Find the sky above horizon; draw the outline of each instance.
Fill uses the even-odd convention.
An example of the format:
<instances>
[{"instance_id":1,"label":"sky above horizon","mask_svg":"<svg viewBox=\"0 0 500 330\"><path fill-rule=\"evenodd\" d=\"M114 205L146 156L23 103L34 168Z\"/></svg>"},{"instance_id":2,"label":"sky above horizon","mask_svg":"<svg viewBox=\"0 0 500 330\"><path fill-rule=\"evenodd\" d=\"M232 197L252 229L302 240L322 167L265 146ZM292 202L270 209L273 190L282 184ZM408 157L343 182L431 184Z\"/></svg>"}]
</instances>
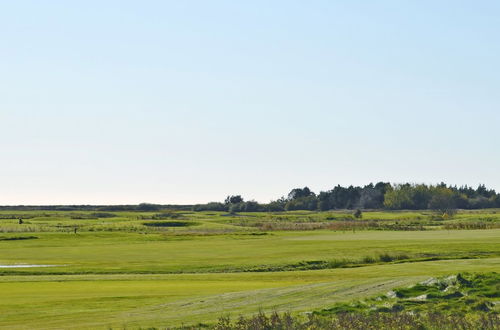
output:
<instances>
[{"instance_id":1,"label":"sky above horizon","mask_svg":"<svg viewBox=\"0 0 500 330\"><path fill-rule=\"evenodd\" d=\"M286 194L294 187L309 186L313 191L328 190L337 185L362 185L377 181L464 184L475 186L481 183L500 191L500 126L500 1L200 1L19 1L0 1L0 131L1 161L0 204L83 204L174 203L185 204L223 200L227 194L241 194L244 198L266 202Z\"/></svg>"}]
</instances>

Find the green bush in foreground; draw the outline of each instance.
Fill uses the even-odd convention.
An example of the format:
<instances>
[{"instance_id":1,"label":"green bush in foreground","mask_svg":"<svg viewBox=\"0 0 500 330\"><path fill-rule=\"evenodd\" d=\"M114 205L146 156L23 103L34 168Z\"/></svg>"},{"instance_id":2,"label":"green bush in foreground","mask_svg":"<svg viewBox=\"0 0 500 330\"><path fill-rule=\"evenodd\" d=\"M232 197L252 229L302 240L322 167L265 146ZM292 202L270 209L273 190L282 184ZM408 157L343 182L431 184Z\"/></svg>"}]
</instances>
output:
<instances>
[{"instance_id":1,"label":"green bush in foreground","mask_svg":"<svg viewBox=\"0 0 500 330\"><path fill-rule=\"evenodd\" d=\"M315 313L322 315L356 312L364 314L386 312L408 312L418 314L433 313L438 312L444 314L465 316L477 313L499 314L498 301L500 297L500 274L494 272L482 274L460 274L438 279L433 278L409 287L395 289L383 295L349 304L337 304L332 307Z\"/></svg>"}]
</instances>

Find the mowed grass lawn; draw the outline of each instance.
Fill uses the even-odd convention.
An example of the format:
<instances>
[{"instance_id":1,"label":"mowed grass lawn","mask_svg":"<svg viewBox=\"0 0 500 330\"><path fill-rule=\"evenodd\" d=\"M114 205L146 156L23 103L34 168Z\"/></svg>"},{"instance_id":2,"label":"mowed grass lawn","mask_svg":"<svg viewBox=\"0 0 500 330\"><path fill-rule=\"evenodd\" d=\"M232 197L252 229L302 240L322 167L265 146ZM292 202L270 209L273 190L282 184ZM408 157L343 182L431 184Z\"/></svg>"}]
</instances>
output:
<instances>
[{"instance_id":1,"label":"mowed grass lawn","mask_svg":"<svg viewBox=\"0 0 500 330\"><path fill-rule=\"evenodd\" d=\"M0 274L25 274L29 273L48 274L174 273L240 271L256 266L289 264L303 261L347 259L356 261L368 256L376 256L382 253L406 254L411 257L422 255L445 257L491 257L500 255L500 228L491 230L427 231L376 231L344 232L322 231L287 232L271 232L264 235L235 234L206 236L180 236L116 232L53 233L18 233L0 234L2 238L10 237L35 236L39 238L23 240L0 240L0 265L21 263L58 265L57 267L37 268L0 268Z\"/></svg>"},{"instance_id":2,"label":"mowed grass lawn","mask_svg":"<svg viewBox=\"0 0 500 330\"><path fill-rule=\"evenodd\" d=\"M267 311L291 311L297 313L324 308L335 302L356 299L426 279L431 276L437 276L467 271L479 272L500 270L500 258L449 260L396 264L373 265L365 267L310 271L251 273L176 274L168 275L123 274L113 275L70 275L6 276L0 277L0 327L6 329L60 329L83 328L99 329L112 328L164 327L201 322L214 322L220 315L229 313L233 316L256 313L260 309Z\"/></svg>"},{"instance_id":3,"label":"mowed grass lawn","mask_svg":"<svg viewBox=\"0 0 500 330\"><path fill-rule=\"evenodd\" d=\"M56 267L15 269L0 269L0 327L5 329L132 328L162 327L203 322L214 322L222 313L230 313L235 317L241 314L254 314L261 308L267 311L275 310L299 313L327 307L334 302L350 300L377 293L432 277L461 272L500 271L500 229L490 230L434 231L374 231L346 232L320 231L286 232L271 232L264 235L234 234L201 236L128 233L123 232L43 233L2 233L0 243L0 265L21 263L60 265ZM381 253L419 255L424 254L448 257L475 257L469 259L377 264L354 268L281 272L237 272L253 266L291 264L301 261L347 259L359 260L366 256L375 256ZM4 240L34 235L39 238L22 240Z\"/></svg>"}]
</instances>

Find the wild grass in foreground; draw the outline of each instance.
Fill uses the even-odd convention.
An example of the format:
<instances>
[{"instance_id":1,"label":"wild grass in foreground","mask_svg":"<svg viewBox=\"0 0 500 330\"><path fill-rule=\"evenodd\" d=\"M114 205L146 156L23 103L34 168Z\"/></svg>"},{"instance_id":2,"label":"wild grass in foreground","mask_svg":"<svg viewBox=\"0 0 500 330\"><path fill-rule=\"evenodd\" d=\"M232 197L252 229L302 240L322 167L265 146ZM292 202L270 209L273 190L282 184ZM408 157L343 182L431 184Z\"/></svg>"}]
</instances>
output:
<instances>
[{"instance_id":1,"label":"wild grass in foreground","mask_svg":"<svg viewBox=\"0 0 500 330\"><path fill-rule=\"evenodd\" d=\"M280 314L276 313L269 315L262 313L249 318L245 318L241 317L233 322L227 317L221 317L216 325L212 327L204 326L216 330L272 330L305 329L309 330L316 329L337 329L354 330L377 329L400 329L437 330L474 329L492 330L500 328L500 316L491 314L467 316L459 315L448 315L439 313L419 314L400 313L387 313L357 314L353 313L341 314L329 317L323 317L316 315L309 315L307 320L303 321L290 315L289 313ZM205 327L201 324L195 327L185 327L179 329L196 329Z\"/></svg>"},{"instance_id":2,"label":"wild grass in foreground","mask_svg":"<svg viewBox=\"0 0 500 330\"><path fill-rule=\"evenodd\" d=\"M215 325L208 325L200 324L195 327L183 327L179 329L191 329L204 327L216 330L226 330L235 329L239 330L304 329L496 329L500 328L500 318L498 305L500 296L500 273L486 273L484 274L459 274L438 279L432 278L412 286L391 290L387 294L351 303L338 303L334 307L307 314L307 317L293 315L287 312L282 314L275 312L268 315L261 311L256 315L246 318L242 316L232 321L229 316L221 316Z\"/></svg>"}]
</instances>

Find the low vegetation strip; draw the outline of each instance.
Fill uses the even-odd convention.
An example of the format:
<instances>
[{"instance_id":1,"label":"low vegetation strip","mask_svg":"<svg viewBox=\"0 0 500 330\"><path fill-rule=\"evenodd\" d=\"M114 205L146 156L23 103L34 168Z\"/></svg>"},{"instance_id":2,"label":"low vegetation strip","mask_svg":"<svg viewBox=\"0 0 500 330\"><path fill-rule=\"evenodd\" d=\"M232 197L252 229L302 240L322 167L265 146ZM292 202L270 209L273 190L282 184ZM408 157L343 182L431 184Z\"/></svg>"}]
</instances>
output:
<instances>
[{"instance_id":1,"label":"low vegetation strip","mask_svg":"<svg viewBox=\"0 0 500 330\"><path fill-rule=\"evenodd\" d=\"M451 230L467 230L488 229L493 229L500 228L500 223L496 222L477 221L475 222L460 222L448 223L443 226L444 229Z\"/></svg>"},{"instance_id":2,"label":"low vegetation strip","mask_svg":"<svg viewBox=\"0 0 500 330\"><path fill-rule=\"evenodd\" d=\"M150 222L144 222L143 224L144 226L155 227L182 227L195 226L199 224L195 222L179 221L152 221Z\"/></svg>"},{"instance_id":3,"label":"low vegetation strip","mask_svg":"<svg viewBox=\"0 0 500 330\"><path fill-rule=\"evenodd\" d=\"M180 270L174 271L162 270L134 271L130 270L125 273L130 274L199 274L222 273L246 273L277 272L320 270L363 267L388 264L409 263L436 261L473 259L479 259L500 256L497 254L491 254L487 253L479 254L453 255L423 255L410 257L404 254L397 254L384 253L374 256L366 256L360 259L349 259L345 258L341 259L325 260L309 260L286 264L262 265L247 267L242 266L236 267L226 266L222 268L214 267L210 269L188 270ZM51 267L59 267L59 270L45 271L43 275L64 275L69 273L73 275L94 274L106 275L121 274L124 272L100 270L72 271L67 269L67 265L51 265ZM24 268L22 267L3 267L7 269L0 269L0 276L5 275L35 275L39 274L39 270L27 271L18 271L10 268Z\"/></svg>"},{"instance_id":4,"label":"low vegetation strip","mask_svg":"<svg viewBox=\"0 0 500 330\"><path fill-rule=\"evenodd\" d=\"M12 237L0 237L0 241L10 241L23 240L38 239L38 237L34 236L16 236Z\"/></svg>"},{"instance_id":5,"label":"low vegetation strip","mask_svg":"<svg viewBox=\"0 0 500 330\"><path fill-rule=\"evenodd\" d=\"M447 219L437 216L435 212L423 210L417 211L362 211L357 216L351 210L333 210L325 212L309 211L235 213L219 212L188 212L165 210L158 212L114 212L36 211L16 213L0 211L0 233L28 233L59 232L73 233L76 227L78 232L122 232L151 233L155 232L176 233L215 234L222 235L230 233L243 233L257 230L261 232L290 231L312 231L325 230L345 232L370 231L427 231L443 229L452 230L467 230L500 228L500 212L494 209L489 210L462 210ZM157 226L144 224L164 221L174 223L178 222L187 225Z\"/></svg>"},{"instance_id":6,"label":"low vegetation strip","mask_svg":"<svg viewBox=\"0 0 500 330\"><path fill-rule=\"evenodd\" d=\"M423 224L385 223L381 221L350 221L340 220L342 221L316 222L280 222L276 221L248 223L242 222L238 225L256 227L264 231L292 231L315 230L327 230L340 231L373 230L409 231L422 231L427 229Z\"/></svg>"},{"instance_id":7,"label":"low vegetation strip","mask_svg":"<svg viewBox=\"0 0 500 330\"><path fill-rule=\"evenodd\" d=\"M347 259L321 260L302 261L297 263L282 265L263 265L254 267L244 270L248 272L265 272L288 271L314 270L325 269L345 268L350 267L358 267L371 264L376 264L392 262L392 261L411 260L409 256L402 254L391 254L385 253L374 257L372 256L367 256L358 260Z\"/></svg>"},{"instance_id":8,"label":"low vegetation strip","mask_svg":"<svg viewBox=\"0 0 500 330\"><path fill-rule=\"evenodd\" d=\"M444 260L467 259L476 259L488 257L494 257L497 255L482 254L484 255L471 254L459 256L460 255L435 255L431 256L427 255L417 256L411 257L405 254L394 254L384 253L377 256L366 256L357 260L348 259L322 260L302 261L297 263L282 265L263 265L242 270L246 272L267 272L290 271L315 270L326 269L345 268L360 267L379 264L390 263L403 263L420 262Z\"/></svg>"},{"instance_id":9,"label":"low vegetation strip","mask_svg":"<svg viewBox=\"0 0 500 330\"><path fill-rule=\"evenodd\" d=\"M454 330L458 329L469 330L474 330L478 329L487 330L494 330L500 328L500 317L497 315L476 315L472 316L454 315L447 315L439 313L420 314L398 313L384 313L362 314L346 313L328 317L323 317L311 314L306 319L299 317L294 317L289 313L274 313L267 315L263 313L248 318L241 317L233 321L228 317L221 317L215 326L211 326L200 324L194 327L185 327L177 328L183 330L205 328L217 330L300 330L327 329L350 330L383 329L392 330L411 329L420 330Z\"/></svg>"}]
</instances>

